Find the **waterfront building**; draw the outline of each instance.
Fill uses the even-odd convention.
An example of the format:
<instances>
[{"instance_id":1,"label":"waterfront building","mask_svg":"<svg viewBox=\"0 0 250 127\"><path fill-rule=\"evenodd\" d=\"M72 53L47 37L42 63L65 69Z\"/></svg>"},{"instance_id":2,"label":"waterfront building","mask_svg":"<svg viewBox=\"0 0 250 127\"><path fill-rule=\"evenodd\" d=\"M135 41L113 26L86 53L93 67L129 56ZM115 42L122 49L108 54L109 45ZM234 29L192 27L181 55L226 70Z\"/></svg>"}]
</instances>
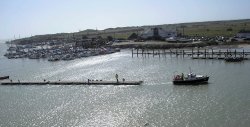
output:
<instances>
[{"instance_id":1,"label":"waterfront building","mask_svg":"<svg viewBox=\"0 0 250 127\"><path fill-rule=\"evenodd\" d=\"M163 28L159 27L155 27L153 28L149 28L145 30L143 30L145 31L141 33L140 37L144 39L154 39L159 40L157 39L162 39L164 40L166 38L175 37L177 36L177 32L176 31L172 31L164 30Z\"/></svg>"}]
</instances>

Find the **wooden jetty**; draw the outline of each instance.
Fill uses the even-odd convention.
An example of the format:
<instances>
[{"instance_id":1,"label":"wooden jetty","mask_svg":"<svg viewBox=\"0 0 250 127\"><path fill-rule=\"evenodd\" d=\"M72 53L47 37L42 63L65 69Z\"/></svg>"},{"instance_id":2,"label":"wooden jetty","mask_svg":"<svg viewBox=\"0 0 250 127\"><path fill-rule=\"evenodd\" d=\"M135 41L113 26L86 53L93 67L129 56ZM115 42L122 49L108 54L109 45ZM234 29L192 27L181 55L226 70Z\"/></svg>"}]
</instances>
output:
<instances>
[{"instance_id":1,"label":"wooden jetty","mask_svg":"<svg viewBox=\"0 0 250 127\"><path fill-rule=\"evenodd\" d=\"M144 82L142 81L123 81L125 82L121 81L118 82L114 81L91 81L87 82L81 81L46 81L44 82L40 81L42 82L36 81L3 81L1 82L0 83L2 85L140 85Z\"/></svg>"},{"instance_id":2,"label":"wooden jetty","mask_svg":"<svg viewBox=\"0 0 250 127\"><path fill-rule=\"evenodd\" d=\"M186 57L186 56L190 57L194 59L223 59L223 60L228 57L240 57L244 59L244 60L248 59L250 59L246 57L250 55L250 52L248 52L244 51L244 49L240 51L235 49L215 49L217 50L211 49L203 49L197 48L196 50L192 49L185 49L187 50L181 49L172 49L168 50L162 49L132 49L132 56L133 58L135 54L138 58L140 56L145 57L149 56L158 57L162 57L160 56L166 57L166 55L170 55L172 58L173 56L180 57L178 56Z\"/></svg>"}]
</instances>

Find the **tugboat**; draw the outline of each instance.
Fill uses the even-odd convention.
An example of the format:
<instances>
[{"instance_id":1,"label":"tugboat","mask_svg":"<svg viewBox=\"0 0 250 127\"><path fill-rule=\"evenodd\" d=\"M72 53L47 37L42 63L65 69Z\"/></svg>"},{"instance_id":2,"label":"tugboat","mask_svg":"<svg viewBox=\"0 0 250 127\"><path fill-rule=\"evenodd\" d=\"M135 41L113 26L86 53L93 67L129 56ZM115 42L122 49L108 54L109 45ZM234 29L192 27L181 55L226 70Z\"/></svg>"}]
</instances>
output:
<instances>
[{"instance_id":1,"label":"tugboat","mask_svg":"<svg viewBox=\"0 0 250 127\"><path fill-rule=\"evenodd\" d=\"M181 75L175 75L173 79L173 84L176 85L191 85L203 83L207 83L209 79L209 76L198 75L191 73L187 74L187 76L184 76L183 72Z\"/></svg>"}]
</instances>

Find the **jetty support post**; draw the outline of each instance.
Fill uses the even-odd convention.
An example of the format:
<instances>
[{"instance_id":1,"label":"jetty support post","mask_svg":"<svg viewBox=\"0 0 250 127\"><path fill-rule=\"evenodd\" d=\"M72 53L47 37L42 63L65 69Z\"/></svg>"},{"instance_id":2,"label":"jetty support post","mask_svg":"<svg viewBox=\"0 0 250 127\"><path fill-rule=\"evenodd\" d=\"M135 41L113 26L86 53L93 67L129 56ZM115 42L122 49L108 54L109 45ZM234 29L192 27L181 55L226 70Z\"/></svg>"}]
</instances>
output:
<instances>
[{"instance_id":1,"label":"jetty support post","mask_svg":"<svg viewBox=\"0 0 250 127\"><path fill-rule=\"evenodd\" d=\"M153 50L153 58L154 56L154 48Z\"/></svg>"},{"instance_id":2,"label":"jetty support post","mask_svg":"<svg viewBox=\"0 0 250 127\"><path fill-rule=\"evenodd\" d=\"M198 48L197 51L198 49L197 53L197 57L199 57L200 53L199 52L199 46Z\"/></svg>"},{"instance_id":3,"label":"jetty support post","mask_svg":"<svg viewBox=\"0 0 250 127\"><path fill-rule=\"evenodd\" d=\"M133 47L132 49L132 59L133 57Z\"/></svg>"},{"instance_id":4,"label":"jetty support post","mask_svg":"<svg viewBox=\"0 0 250 127\"><path fill-rule=\"evenodd\" d=\"M176 48L176 57L178 57L178 52Z\"/></svg>"},{"instance_id":5,"label":"jetty support post","mask_svg":"<svg viewBox=\"0 0 250 127\"><path fill-rule=\"evenodd\" d=\"M193 59L193 56L194 52L193 51L193 47L192 50L192 55L191 53Z\"/></svg>"},{"instance_id":6,"label":"jetty support post","mask_svg":"<svg viewBox=\"0 0 250 127\"><path fill-rule=\"evenodd\" d=\"M172 57L172 50L170 48L170 57Z\"/></svg>"},{"instance_id":7,"label":"jetty support post","mask_svg":"<svg viewBox=\"0 0 250 127\"><path fill-rule=\"evenodd\" d=\"M158 54L160 59L160 50L158 48Z\"/></svg>"},{"instance_id":8,"label":"jetty support post","mask_svg":"<svg viewBox=\"0 0 250 127\"><path fill-rule=\"evenodd\" d=\"M213 57L213 48L212 50L212 59Z\"/></svg>"},{"instance_id":9,"label":"jetty support post","mask_svg":"<svg viewBox=\"0 0 250 127\"><path fill-rule=\"evenodd\" d=\"M163 50L164 54L163 52L164 57L166 57L166 53L165 49Z\"/></svg>"},{"instance_id":10,"label":"jetty support post","mask_svg":"<svg viewBox=\"0 0 250 127\"><path fill-rule=\"evenodd\" d=\"M245 57L245 53L243 48L243 54L242 52L243 58Z\"/></svg>"},{"instance_id":11,"label":"jetty support post","mask_svg":"<svg viewBox=\"0 0 250 127\"><path fill-rule=\"evenodd\" d=\"M141 51L142 49L142 54L141 52L143 58L144 50L142 47Z\"/></svg>"},{"instance_id":12,"label":"jetty support post","mask_svg":"<svg viewBox=\"0 0 250 127\"><path fill-rule=\"evenodd\" d=\"M228 57L229 52L227 48L227 52L225 57Z\"/></svg>"},{"instance_id":13,"label":"jetty support post","mask_svg":"<svg viewBox=\"0 0 250 127\"><path fill-rule=\"evenodd\" d=\"M206 60L206 48L204 51L204 56Z\"/></svg>"},{"instance_id":14,"label":"jetty support post","mask_svg":"<svg viewBox=\"0 0 250 127\"><path fill-rule=\"evenodd\" d=\"M221 58L221 50L219 50L219 55Z\"/></svg>"},{"instance_id":15,"label":"jetty support post","mask_svg":"<svg viewBox=\"0 0 250 127\"><path fill-rule=\"evenodd\" d=\"M236 48L234 54L235 56L236 58Z\"/></svg>"},{"instance_id":16,"label":"jetty support post","mask_svg":"<svg viewBox=\"0 0 250 127\"><path fill-rule=\"evenodd\" d=\"M138 56L138 47L137 49L137 58Z\"/></svg>"},{"instance_id":17,"label":"jetty support post","mask_svg":"<svg viewBox=\"0 0 250 127\"><path fill-rule=\"evenodd\" d=\"M147 53L149 58L149 53L147 48Z\"/></svg>"}]
</instances>

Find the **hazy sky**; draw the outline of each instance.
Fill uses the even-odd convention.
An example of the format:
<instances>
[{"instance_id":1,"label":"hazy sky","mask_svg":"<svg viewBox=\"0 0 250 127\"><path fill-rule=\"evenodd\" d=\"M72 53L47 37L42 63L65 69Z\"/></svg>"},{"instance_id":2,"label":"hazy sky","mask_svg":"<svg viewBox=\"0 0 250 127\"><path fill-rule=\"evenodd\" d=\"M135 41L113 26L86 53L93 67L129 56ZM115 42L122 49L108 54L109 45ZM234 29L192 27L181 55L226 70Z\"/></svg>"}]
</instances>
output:
<instances>
[{"instance_id":1,"label":"hazy sky","mask_svg":"<svg viewBox=\"0 0 250 127\"><path fill-rule=\"evenodd\" d=\"M14 34L17 39L19 36L26 37L31 35L67 32L73 32L88 29L103 29L113 27L135 26L148 25L167 24L187 22L222 20L239 19L250 19L250 0L0 0L0 39L14 38Z\"/></svg>"}]
</instances>

